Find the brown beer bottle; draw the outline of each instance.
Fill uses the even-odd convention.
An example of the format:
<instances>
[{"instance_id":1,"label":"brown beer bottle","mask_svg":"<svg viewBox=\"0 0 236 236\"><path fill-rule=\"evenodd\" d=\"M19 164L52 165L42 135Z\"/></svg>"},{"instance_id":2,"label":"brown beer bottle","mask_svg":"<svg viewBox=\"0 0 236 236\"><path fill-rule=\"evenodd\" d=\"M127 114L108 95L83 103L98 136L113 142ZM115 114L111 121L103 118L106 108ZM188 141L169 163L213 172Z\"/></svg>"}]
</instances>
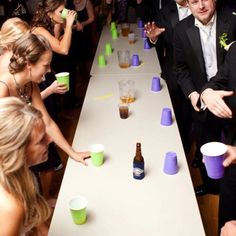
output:
<instances>
[{"instance_id":1,"label":"brown beer bottle","mask_svg":"<svg viewBox=\"0 0 236 236\"><path fill-rule=\"evenodd\" d=\"M136 154L133 161L133 176L135 179L139 179L139 180L144 178L145 175L144 170L144 161L141 151L141 143L136 143Z\"/></svg>"}]
</instances>

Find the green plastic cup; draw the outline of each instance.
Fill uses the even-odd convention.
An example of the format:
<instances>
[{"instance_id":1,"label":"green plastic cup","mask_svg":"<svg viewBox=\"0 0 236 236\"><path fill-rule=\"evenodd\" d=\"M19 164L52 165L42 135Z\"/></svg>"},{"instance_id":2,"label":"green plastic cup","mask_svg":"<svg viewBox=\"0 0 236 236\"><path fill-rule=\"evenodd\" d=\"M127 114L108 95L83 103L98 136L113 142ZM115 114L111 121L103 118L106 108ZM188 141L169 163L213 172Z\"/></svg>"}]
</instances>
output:
<instances>
[{"instance_id":1,"label":"green plastic cup","mask_svg":"<svg viewBox=\"0 0 236 236\"><path fill-rule=\"evenodd\" d=\"M105 54L107 55L111 55L112 53L112 48L110 43L106 43L105 46Z\"/></svg>"},{"instance_id":2,"label":"green plastic cup","mask_svg":"<svg viewBox=\"0 0 236 236\"><path fill-rule=\"evenodd\" d=\"M116 23L115 22L111 22L110 28L111 32L114 28L116 31Z\"/></svg>"},{"instance_id":3,"label":"green plastic cup","mask_svg":"<svg viewBox=\"0 0 236 236\"><path fill-rule=\"evenodd\" d=\"M100 67L104 67L106 65L106 61L104 55L100 54L98 57L98 66Z\"/></svg>"},{"instance_id":4,"label":"green plastic cup","mask_svg":"<svg viewBox=\"0 0 236 236\"><path fill-rule=\"evenodd\" d=\"M55 74L56 79L58 83L63 84L65 84L67 87L69 91L69 72L62 72L60 73Z\"/></svg>"},{"instance_id":5,"label":"green plastic cup","mask_svg":"<svg viewBox=\"0 0 236 236\"><path fill-rule=\"evenodd\" d=\"M61 18L66 19L68 14L68 9L64 8L61 13Z\"/></svg>"},{"instance_id":6,"label":"green plastic cup","mask_svg":"<svg viewBox=\"0 0 236 236\"><path fill-rule=\"evenodd\" d=\"M77 197L73 197L69 202L69 207L72 217L74 223L78 225L83 224L85 223L87 218L87 214L86 210L88 201L87 200L85 197L81 196L75 196Z\"/></svg>"},{"instance_id":7,"label":"green plastic cup","mask_svg":"<svg viewBox=\"0 0 236 236\"><path fill-rule=\"evenodd\" d=\"M61 18L65 20L67 18L69 9L64 8L61 13ZM77 13L74 20L76 23L77 17Z\"/></svg>"},{"instance_id":8,"label":"green plastic cup","mask_svg":"<svg viewBox=\"0 0 236 236\"><path fill-rule=\"evenodd\" d=\"M93 144L89 146L88 150L89 150L92 162L93 165L96 166L101 166L103 164L104 160L104 146L100 144Z\"/></svg>"},{"instance_id":9,"label":"green plastic cup","mask_svg":"<svg viewBox=\"0 0 236 236\"><path fill-rule=\"evenodd\" d=\"M116 29L112 29L111 32L112 39L117 39L118 38L118 34Z\"/></svg>"}]
</instances>

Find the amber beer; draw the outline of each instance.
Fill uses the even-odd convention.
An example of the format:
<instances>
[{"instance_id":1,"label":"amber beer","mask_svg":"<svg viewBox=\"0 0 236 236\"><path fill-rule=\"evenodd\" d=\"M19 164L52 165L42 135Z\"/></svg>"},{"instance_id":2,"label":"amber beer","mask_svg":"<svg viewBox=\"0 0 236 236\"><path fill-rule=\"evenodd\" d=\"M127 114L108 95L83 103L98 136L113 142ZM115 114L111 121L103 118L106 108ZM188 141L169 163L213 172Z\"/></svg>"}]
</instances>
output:
<instances>
[{"instance_id":1,"label":"amber beer","mask_svg":"<svg viewBox=\"0 0 236 236\"><path fill-rule=\"evenodd\" d=\"M131 103L135 101L135 98L130 96L128 97L122 97L120 98L122 103Z\"/></svg>"},{"instance_id":2,"label":"amber beer","mask_svg":"<svg viewBox=\"0 0 236 236\"><path fill-rule=\"evenodd\" d=\"M128 63L121 63L119 64L120 68L127 68L131 65Z\"/></svg>"},{"instance_id":3,"label":"amber beer","mask_svg":"<svg viewBox=\"0 0 236 236\"><path fill-rule=\"evenodd\" d=\"M136 143L136 154L133 161L133 178L140 180L144 178L145 174L144 169L144 159L141 152L141 143Z\"/></svg>"},{"instance_id":4,"label":"amber beer","mask_svg":"<svg viewBox=\"0 0 236 236\"><path fill-rule=\"evenodd\" d=\"M130 25L127 23L125 23L121 25L121 30L122 36L127 37L128 37L128 35L130 32Z\"/></svg>"}]
</instances>

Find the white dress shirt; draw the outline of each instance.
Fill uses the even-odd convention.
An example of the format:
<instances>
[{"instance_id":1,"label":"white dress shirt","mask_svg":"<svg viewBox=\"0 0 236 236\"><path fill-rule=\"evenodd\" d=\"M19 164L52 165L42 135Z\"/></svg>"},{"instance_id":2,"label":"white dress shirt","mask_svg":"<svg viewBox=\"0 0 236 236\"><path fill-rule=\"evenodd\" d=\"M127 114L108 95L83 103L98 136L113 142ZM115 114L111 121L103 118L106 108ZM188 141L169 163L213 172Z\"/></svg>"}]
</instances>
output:
<instances>
[{"instance_id":1,"label":"white dress shirt","mask_svg":"<svg viewBox=\"0 0 236 236\"><path fill-rule=\"evenodd\" d=\"M176 2L178 12L179 20L180 21L187 17L187 16L191 15L191 12L189 8L188 7L184 7L180 5L177 3Z\"/></svg>"},{"instance_id":2,"label":"white dress shirt","mask_svg":"<svg viewBox=\"0 0 236 236\"><path fill-rule=\"evenodd\" d=\"M208 24L204 25L199 21L195 18L195 26L199 28L200 34L201 43L202 47L203 55L205 63L205 67L208 80L216 74L218 69L217 68L217 64L216 45L216 13L209 22Z\"/></svg>"}]
</instances>

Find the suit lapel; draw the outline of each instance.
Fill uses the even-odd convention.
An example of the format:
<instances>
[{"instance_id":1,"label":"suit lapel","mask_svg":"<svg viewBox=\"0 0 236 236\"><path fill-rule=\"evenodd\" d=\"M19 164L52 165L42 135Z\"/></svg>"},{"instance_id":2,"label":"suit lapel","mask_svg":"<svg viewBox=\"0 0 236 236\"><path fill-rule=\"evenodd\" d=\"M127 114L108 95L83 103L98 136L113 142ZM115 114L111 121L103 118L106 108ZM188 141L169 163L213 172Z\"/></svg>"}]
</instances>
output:
<instances>
[{"instance_id":1,"label":"suit lapel","mask_svg":"<svg viewBox=\"0 0 236 236\"><path fill-rule=\"evenodd\" d=\"M170 19L172 27L174 28L177 23L178 23L179 19L177 8L176 4L174 1L171 5L170 10Z\"/></svg>"},{"instance_id":2,"label":"suit lapel","mask_svg":"<svg viewBox=\"0 0 236 236\"><path fill-rule=\"evenodd\" d=\"M223 14L223 12L217 15L216 32L216 46L217 58L217 62L218 68L223 62L225 52L223 48L221 46L220 48L219 37L224 33L228 33L230 25L228 19L227 14ZM226 42L229 43L231 42Z\"/></svg>"},{"instance_id":3,"label":"suit lapel","mask_svg":"<svg viewBox=\"0 0 236 236\"><path fill-rule=\"evenodd\" d=\"M205 68L203 54L201 44L201 42L199 30L194 24L192 27L188 28L186 33L187 33L190 43L194 52L194 56L195 54L198 60L201 71L205 72Z\"/></svg>"}]
</instances>

